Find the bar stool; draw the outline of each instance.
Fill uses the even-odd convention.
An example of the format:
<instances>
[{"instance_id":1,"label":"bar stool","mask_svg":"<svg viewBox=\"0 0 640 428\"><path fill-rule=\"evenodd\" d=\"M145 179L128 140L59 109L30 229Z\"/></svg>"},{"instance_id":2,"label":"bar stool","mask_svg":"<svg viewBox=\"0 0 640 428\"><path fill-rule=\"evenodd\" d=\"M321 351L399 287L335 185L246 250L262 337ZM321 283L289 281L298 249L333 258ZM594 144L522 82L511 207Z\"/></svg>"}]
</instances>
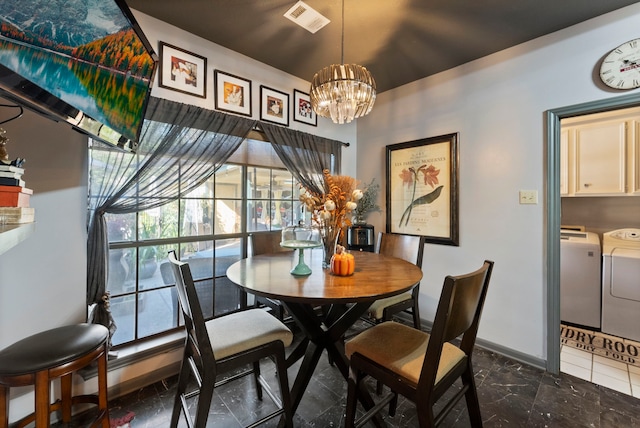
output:
<instances>
[{"instance_id":1,"label":"bar stool","mask_svg":"<svg viewBox=\"0 0 640 428\"><path fill-rule=\"evenodd\" d=\"M94 324L76 324L52 329L27 337L0 351L0 428L8 428L8 422L10 387L35 385L35 411L15 423L16 428L24 427L35 420L35 428L50 427L50 413L61 409L63 423L70 422L72 405L83 403L98 404L98 414L93 425L109 428L109 421L107 395L107 373L108 331L105 326ZM72 396L72 373L98 360L98 394ZM61 398L52 404L50 396L50 382L59 376L61 387Z\"/></svg>"}]
</instances>

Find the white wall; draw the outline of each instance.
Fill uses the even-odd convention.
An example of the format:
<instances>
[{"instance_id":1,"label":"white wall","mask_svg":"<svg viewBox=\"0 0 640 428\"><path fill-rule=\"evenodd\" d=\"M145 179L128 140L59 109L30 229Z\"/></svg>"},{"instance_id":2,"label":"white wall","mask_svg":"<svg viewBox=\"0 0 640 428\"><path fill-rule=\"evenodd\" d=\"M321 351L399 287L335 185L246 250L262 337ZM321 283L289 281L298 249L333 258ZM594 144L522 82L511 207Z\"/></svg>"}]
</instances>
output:
<instances>
[{"instance_id":1,"label":"white wall","mask_svg":"<svg viewBox=\"0 0 640 428\"><path fill-rule=\"evenodd\" d=\"M637 24L640 19L640 3L620 10L379 95L370 116L358 120L358 177L366 181L373 177L385 187L385 145L456 132L460 135L460 247L428 244L425 249L421 295L421 316L432 320L444 276L466 272L479 267L484 259L493 259L496 263L478 337L538 359L546 360L546 324L545 193L545 135L544 112L550 109L621 95L597 82L600 59L610 50L624 42L638 37ZM522 189L539 191L539 205L518 205L518 192ZM385 230L384 216L373 215L368 219L379 230Z\"/></svg>"}]
</instances>

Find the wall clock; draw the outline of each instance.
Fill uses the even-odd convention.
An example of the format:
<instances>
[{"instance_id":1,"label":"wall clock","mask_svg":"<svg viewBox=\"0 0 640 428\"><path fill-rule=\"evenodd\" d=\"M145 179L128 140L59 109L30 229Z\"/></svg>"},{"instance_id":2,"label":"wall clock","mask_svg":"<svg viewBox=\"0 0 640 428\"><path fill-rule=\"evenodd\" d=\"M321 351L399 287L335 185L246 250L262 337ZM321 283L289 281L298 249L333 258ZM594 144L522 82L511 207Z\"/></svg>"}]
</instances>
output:
<instances>
[{"instance_id":1,"label":"wall clock","mask_svg":"<svg viewBox=\"0 0 640 428\"><path fill-rule=\"evenodd\" d=\"M601 65L600 72L600 77L604 84L614 89L627 90L640 87L640 39L635 39L626 42L615 48L606 55Z\"/></svg>"}]
</instances>

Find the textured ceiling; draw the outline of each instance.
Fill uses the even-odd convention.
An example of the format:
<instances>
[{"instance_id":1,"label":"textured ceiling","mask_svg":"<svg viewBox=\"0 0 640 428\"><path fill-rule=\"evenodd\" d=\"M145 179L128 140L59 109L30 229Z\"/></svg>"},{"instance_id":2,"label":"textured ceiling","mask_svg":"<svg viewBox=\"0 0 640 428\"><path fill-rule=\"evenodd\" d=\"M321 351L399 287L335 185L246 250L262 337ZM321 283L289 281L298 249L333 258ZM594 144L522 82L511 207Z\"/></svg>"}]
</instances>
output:
<instances>
[{"instance_id":1,"label":"textured ceiling","mask_svg":"<svg viewBox=\"0 0 640 428\"><path fill-rule=\"evenodd\" d=\"M637 2L630 0L345 0L344 39L344 62L365 65L375 77L379 93L578 23ZM328 65L341 62L341 38L342 4L340 0L306 0L305 3L329 19L331 23L313 34L295 24L283 16L298 0L125 0L129 7L139 11L310 82L314 72Z\"/></svg>"}]
</instances>

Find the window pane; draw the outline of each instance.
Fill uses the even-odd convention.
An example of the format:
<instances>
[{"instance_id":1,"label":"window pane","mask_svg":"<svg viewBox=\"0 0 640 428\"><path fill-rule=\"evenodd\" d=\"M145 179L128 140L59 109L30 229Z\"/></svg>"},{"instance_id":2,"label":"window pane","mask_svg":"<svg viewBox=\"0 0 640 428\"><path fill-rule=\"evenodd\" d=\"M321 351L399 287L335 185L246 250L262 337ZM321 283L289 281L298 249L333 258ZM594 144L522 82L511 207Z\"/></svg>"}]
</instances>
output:
<instances>
[{"instance_id":1,"label":"window pane","mask_svg":"<svg viewBox=\"0 0 640 428\"><path fill-rule=\"evenodd\" d=\"M269 200L254 200L252 201L248 201L247 210L248 208L247 223L247 232L261 231L268 230L267 224L265 220L268 218L268 214Z\"/></svg>"},{"instance_id":2,"label":"window pane","mask_svg":"<svg viewBox=\"0 0 640 428\"><path fill-rule=\"evenodd\" d=\"M238 165L225 164L215 173L215 197L218 198L242 199L242 167Z\"/></svg>"},{"instance_id":3,"label":"window pane","mask_svg":"<svg viewBox=\"0 0 640 428\"><path fill-rule=\"evenodd\" d=\"M129 241L133 240L135 237L135 230L136 220L135 213L125 214L112 214L108 213L104 216L107 223L108 238L110 242Z\"/></svg>"},{"instance_id":4,"label":"window pane","mask_svg":"<svg viewBox=\"0 0 640 428\"><path fill-rule=\"evenodd\" d=\"M260 199L267 200L273 197L271 185L271 170L266 168L252 167L248 167L248 199Z\"/></svg>"},{"instance_id":5,"label":"window pane","mask_svg":"<svg viewBox=\"0 0 640 428\"><path fill-rule=\"evenodd\" d=\"M208 240L206 241L200 241L185 243L180 244L180 249L179 253L180 260L185 260L192 257L213 257L213 249L214 245L212 240Z\"/></svg>"},{"instance_id":6,"label":"window pane","mask_svg":"<svg viewBox=\"0 0 640 428\"><path fill-rule=\"evenodd\" d=\"M217 199L215 202L215 211L214 234L218 235L221 234L226 234L241 233L241 214L242 200L221 200Z\"/></svg>"},{"instance_id":7,"label":"window pane","mask_svg":"<svg viewBox=\"0 0 640 428\"><path fill-rule=\"evenodd\" d=\"M138 293L138 337L142 338L168 330L177 326L177 313L178 305L174 287Z\"/></svg>"},{"instance_id":8,"label":"window pane","mask_svg":"<svg viewBox=\"0 0 640 428\"><path fill-rule=\"evenodd\" d=\"M136 271L135 267L136 255L134 247L125 249L113 249L109 250L109 264L107 290L111 293L111 297L127 293L131 293L136 291Z\"/></svg>"},{"instance_id":9,"label":"window pane","mask_svg":"<svg viewBox=\"0 0 640 428\"><path fill-rule=\"evenodd\" d=\"M183 201L183 216L181 226L180 236L191 236L210 235L212 234L213 212L213 200L209 199L187 199Z\"/></svg>"},{"instance_id":10,"label":"window pane","mask_svg":"<svg viewBox=\"0 0 640 428\"><path fill-rule=\"evenodd\" d=\"M111 297L110 304L112 315L116 321L117 329L112 338L112 343L114 346L134 340L135 322L135 308L136 294L118 297Z\"/></svg>"},{"instance_id":11,"label":"window pane","mask_svg":"<svg viewBox=\"0 0 640 428\"><path fill-rule=\"evenodd\" d=\"M167 285L163 277L162 273L158 267L162 262L167 260L168 252L171 247L170 245L160 245L156 246L143 246L139 247L138 252L139 257L138 264L138 283L139 290L147 290Z\"/></svg>"},{"instance_id":12,"label":"window pane","mask_svg":"<svg viewBox=\"0 0 640 428\"><path fill-rule=\"evenodd\" d=\"M144 240L166 238L174 238L178 236L178 200L159 207L150 209L139 213L138 227L139 239Z\"/></svg>"},{"instance_id":13,"label":"window pane","mask_svg":"<svg viewBox=\"0 0 640 428\"><path fill-rule=\"evenodd\" d=\"M234 239L218 240L216 241L215 256L215 271L216 277L226 276L226 272L229 266L242 258L242 240L238 238Z\"/></svg>"},{"instance_id":14,"label":"window pane","mask_svg":"<svg viewBox=\"0 0 640 428\"><path fill-rule=\"evenodd\" d=\"M185 198L214 198L213 190L214 192L214 177L212 176L205 182L197 188L185 195Z\"/></svg>"},{"instance_id":15,"label":"window pane","mask_svg":"<svg viewBox=\"0 0 640 428\"><path fill-rule=\"evenodd\" d=\"M240 303L241 293L239 287L228 279L227 277L216 278L215 295L215 317L220 316L228 312L236 310L240 308Z\"/></svg>"}]
</instances>

